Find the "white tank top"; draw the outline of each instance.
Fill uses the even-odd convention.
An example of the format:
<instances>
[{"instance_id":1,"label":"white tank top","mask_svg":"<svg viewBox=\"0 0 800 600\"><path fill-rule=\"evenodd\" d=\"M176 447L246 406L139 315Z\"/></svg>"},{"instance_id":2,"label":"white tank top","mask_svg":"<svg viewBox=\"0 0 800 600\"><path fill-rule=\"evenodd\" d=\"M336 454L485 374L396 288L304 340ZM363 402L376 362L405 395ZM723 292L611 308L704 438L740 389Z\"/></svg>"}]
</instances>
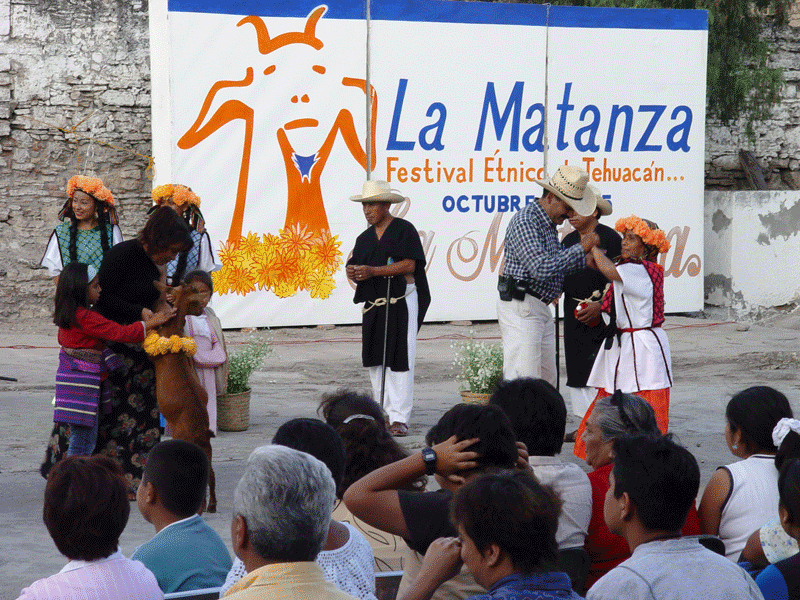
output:
<instances>
[{"instance_id":1,"label":"white tank top","mask_svg":"<svg viewBox=\"0 0 800 600\"><path fill-rule=\"evenodd\" d=\"M723 505L719 530L719 536L725 544L726 556L733 561L737 561L751 534L777 515L779 498L777 481L778 473L774 463L774 455L755 454L746 459L724 467L730 474L732 481L731 492Z\"/></svg>"}]
</instances>

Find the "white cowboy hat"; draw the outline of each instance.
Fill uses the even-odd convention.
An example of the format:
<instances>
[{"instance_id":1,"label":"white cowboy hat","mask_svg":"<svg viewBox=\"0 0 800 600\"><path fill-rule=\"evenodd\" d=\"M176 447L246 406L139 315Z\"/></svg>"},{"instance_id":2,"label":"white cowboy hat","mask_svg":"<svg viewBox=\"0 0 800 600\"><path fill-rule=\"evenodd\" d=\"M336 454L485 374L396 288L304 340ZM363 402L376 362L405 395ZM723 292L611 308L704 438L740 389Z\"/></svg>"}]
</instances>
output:
<instances>
[{"instance_id":1,"label":"white cowboy hat","mask_svg":"<svg viewBox=\"0 0 800 600\"><path fill-rule=\"evenodd\" d=\"M597 205L596 194L590 189L586 189L589 178L586 172L572 165L561 165L549 181L539 180L535 182L569 205L579 216L590 216L594 211Z\"/></svg>"},{"instance_id":2,"label":"white cowboy hat","mask_svg":"<svg viewBox=\"0 0 800 600\"><path fill-rule=\"evenodd\" d=\"M596 206L599 211L599 216L607 216L611 214L613 210L611 201L603 197L599 189L592 185L586 186L593 192L596 198Z\"/></svg>"},{"instance_id":3,"label":"white cowboy hat","mask_svg":"<svg viewBox=\"0 0 800 600\"><path fill-rule=\"evenodd\" d=\"M350 200L357 202L377 202L398 203L404 201L405 198L394 190L391 189L388 182L380 180L368 180L363 185L361 195L351 196Z\"/></svg>"}]
</instances>

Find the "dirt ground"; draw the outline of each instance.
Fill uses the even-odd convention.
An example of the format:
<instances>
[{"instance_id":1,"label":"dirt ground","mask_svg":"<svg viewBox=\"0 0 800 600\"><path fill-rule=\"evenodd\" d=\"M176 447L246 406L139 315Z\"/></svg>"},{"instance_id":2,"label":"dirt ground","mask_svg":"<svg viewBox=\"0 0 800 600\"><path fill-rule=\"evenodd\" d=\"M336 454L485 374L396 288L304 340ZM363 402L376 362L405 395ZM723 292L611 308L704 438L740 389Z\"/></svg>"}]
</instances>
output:
<instances>
[{"instance_id":1,"label":"dirt ground","mask_svg":"<svg viewBox=\"0 0 800 600\"><path fill-rule=\"evenodd\" d=\"M793 313L775 314L757 323L738 323L719 315L668 316L664 327L669 337L673 360L674 384L671 392L670 429L696 456L700 465L703 488L716 467L735 461L724 441L724 408L731 394L755 384L771 385L787 394L796 412L800 414L800 312ZM0 376L17 378L16 382L0 381L0 406L3 412L0 459L0 552L0 600L16 598L20 590L31 581L60 570L65 561L56 550L40 519L44 484L38 470L52 422L52 397L58 350L54 325L43 323L9 323L0 334ZM337 326L225 332L232 351L253 336L270 340L274 350L252 376L253 392L250 408L250 428L243 432L221 432L213 441L219 512L205 518L229 545L232 492L252 448L269 442L278 426L294 416L314 416L321 394L343 387L369 390L369 378L360 364L360 327ZM417 351L415 401L409 436L402 442L412 450L422 446L425 433L449 407L460 401L453 363L453 344L471 336L492 343L500 343L497 322L425 324L420 332ZM133 505L130 520L120 542L126 556L155 533ZM561 456L587 467L572 455L572 444L565 444ZM577 427L577 419L571 416L567 427Z\"/></svg>"}]
</instances>

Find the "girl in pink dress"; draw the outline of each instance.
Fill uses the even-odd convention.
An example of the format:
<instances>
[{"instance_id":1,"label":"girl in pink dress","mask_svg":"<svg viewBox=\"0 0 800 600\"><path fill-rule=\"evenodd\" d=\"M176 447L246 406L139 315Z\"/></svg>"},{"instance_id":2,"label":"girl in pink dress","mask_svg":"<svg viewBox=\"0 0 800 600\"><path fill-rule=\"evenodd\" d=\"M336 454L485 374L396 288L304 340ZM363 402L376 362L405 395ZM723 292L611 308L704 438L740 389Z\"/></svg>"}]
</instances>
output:
<instances>
[{"instance_id":1,"label":"girl in pink dress","mask_svg":"<svg viewBox=\"0 0 800 600\"><path fill-rule=\"evenodd\" d=\"M193 357L198 377L208 396L207 408L210 429L216 436L217 428L217 396L226 393L227 371L228 367L226 347L220 321L212 309L207 306L213 293L213 282L211 277L206 271L196 270L187 274L182 281L184 285L193 284L202 288L206 294L203 301L203 314L196 316L187 315L185 329L185 334L194 339L197 344L197 351Z\"/></svg>"}]
</instances>

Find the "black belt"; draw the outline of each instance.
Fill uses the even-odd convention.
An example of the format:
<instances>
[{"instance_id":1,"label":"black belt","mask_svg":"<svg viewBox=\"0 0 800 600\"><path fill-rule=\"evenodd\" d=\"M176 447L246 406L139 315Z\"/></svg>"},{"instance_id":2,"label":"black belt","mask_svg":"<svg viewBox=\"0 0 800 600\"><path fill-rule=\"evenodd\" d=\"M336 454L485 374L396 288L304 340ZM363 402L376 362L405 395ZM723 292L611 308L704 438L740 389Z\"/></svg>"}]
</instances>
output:
<instances>
[{"instance_id":1,"label":"black belt","mask_svg":"<svg viewBox=\"0 0 800 600\"><path fill-rule=\"evenodd\" d=\"M501 301L508 301L515 299L520 301L524 300L526 294L530 295L546 304L549 302L544 299L542 295L535 291L531 287L531 282L524 280L518 279L508 276L500 276L498 282L498 289Z\"/></svg>"}]
</instances>

